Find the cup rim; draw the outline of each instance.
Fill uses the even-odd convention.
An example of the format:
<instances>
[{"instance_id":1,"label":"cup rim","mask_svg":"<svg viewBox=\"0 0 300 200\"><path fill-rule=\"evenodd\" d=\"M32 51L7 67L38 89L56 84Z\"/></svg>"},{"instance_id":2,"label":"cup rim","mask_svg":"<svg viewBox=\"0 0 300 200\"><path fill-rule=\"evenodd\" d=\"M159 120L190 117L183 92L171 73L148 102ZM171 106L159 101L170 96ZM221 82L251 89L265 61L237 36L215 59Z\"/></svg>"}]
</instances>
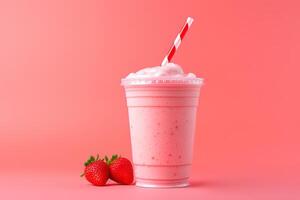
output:
<instances>
[{"instance_id":1,"label":"cup rim","mask_svg":"<svg viewBox=\"0 0 300 200\"><path fill-rule=\"evenodd\" d=\"M121 79L121 85L123 86L142 85L197 85L201 86L202 85L204 81L203 78L197 78L199 77L194 78L188 77L146 77L144 78L125 78Z\"/></svg>"}]
</instances>

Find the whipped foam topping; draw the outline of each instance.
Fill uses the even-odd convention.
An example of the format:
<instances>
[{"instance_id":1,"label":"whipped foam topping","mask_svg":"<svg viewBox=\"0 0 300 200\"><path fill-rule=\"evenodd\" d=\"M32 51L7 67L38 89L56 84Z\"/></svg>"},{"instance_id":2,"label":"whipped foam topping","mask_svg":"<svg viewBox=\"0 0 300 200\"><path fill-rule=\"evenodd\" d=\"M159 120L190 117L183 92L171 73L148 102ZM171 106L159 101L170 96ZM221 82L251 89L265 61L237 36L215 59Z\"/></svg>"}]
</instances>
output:
<instances>
[{"instance_id":1,"label":"whipped foam topping","mask_svg":"<svg viewBox=\"0 0 300 200\"><path fill-rule=\"evenodd\" d=\"M166 65L162 66L158 66L146 68L140 70L134 73L130 73L126 78L126 79L143 78L153 78L157 77L164 78L188 78L196 78L196 76L192 73L185 74L181 67L179 65L172 63L167 63Z\"/></svg>"}]
</instances>

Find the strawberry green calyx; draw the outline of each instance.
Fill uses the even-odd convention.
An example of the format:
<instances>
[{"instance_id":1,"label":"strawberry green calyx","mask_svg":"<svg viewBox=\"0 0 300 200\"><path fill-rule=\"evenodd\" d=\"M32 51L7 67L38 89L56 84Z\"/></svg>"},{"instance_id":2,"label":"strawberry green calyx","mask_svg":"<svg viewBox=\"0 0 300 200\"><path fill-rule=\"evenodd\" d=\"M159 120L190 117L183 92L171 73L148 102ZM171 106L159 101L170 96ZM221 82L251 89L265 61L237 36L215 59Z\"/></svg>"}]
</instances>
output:
<instances>
[{"instance_id":1,"label":"strawberry green calyx","mask_svg":"<svg viewBox=\"0 0 300 200\"><path fill-rule=\"evenodd\" d=\"M93 162L97 161L98 159L99 161L99 156L97 153L96 159L94 156L90 156L90 157L84 164L84 166L87 166Z\"/></svg>"},{"instance_id":2,"label":"strawberry green calyx","mask_svg":"<svg viewBox=\"0 0 300 200\"><path fill-rule=\"evenodd\" d=\"M115 155L111 155L113 156L109 159L106 155L104 159L107 164L108 165L109 165L115 160L121 157L122 156L120 156L116 154L113 154Z\"/></svg>"}]
</instances>

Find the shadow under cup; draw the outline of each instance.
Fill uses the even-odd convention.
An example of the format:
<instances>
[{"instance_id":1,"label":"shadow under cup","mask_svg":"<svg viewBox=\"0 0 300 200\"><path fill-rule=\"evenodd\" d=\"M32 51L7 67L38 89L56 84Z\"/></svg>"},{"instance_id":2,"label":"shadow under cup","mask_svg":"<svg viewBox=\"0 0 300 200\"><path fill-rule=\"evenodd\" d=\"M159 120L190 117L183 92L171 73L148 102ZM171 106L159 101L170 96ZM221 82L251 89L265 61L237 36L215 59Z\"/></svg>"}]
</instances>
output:
<instances>
[{"instance_id":1,"label":"shadow under cup","mask_svg":"<svg viewBox=\"0 0 300 200\"><path fill-rule=\"evenodd\" d=\"M125 88L128 109L132 150L136 184L137 186L146 187L184 187L189 185L188 180L190 175L192 160L194 137L197 107L202 79L196 78L182 79L169 80L169 81L156 79L137 81L135 78L132 82L123 78L122 84Z\"/></svg>"}]
</instances>

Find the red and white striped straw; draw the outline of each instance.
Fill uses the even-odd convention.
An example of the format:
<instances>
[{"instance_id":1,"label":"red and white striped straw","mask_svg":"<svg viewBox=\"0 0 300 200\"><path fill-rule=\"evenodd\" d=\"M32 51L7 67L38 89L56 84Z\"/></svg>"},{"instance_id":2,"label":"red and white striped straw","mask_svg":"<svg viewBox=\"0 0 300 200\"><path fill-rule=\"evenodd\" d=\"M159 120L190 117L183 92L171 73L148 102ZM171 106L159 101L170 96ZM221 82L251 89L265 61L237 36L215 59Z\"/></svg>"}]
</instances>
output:
<instances>
[{"instance_id":1,"label":"red and white striped straw","mask_svg":"<svg viewBox=\"0 0 300 200\"><path fill-rule=\"evenodd\" d=\"M162 66L163 66L170 62L170 61L174 55L176 51L180 45L186 33L189 29L193 21L193 18L189 17L188 17L185 24L178 35L177 36L171 48L166 56L163 61L161 65Z\"/></svg>"}]
</instances>

